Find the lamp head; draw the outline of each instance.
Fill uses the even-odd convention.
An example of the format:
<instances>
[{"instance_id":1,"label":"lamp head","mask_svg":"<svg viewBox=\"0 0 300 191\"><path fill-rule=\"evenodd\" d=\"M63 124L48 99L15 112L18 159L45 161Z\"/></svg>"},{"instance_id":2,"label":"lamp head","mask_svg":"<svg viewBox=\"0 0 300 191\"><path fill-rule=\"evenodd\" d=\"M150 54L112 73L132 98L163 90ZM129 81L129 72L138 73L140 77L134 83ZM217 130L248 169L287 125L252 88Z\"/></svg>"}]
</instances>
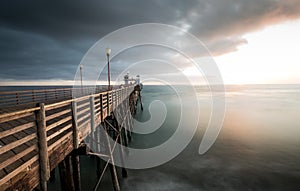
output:
<instances>
[{"instance_id":1,"label":"lamp head","mask_svg":"<svg viewBox=\"0 0 300 191\"><path fill-rule=\"evenodd\" d=\"M106 48L106 55L109 56L111 52L111 49L110 48Z\"/></svg>"}]
</instances>

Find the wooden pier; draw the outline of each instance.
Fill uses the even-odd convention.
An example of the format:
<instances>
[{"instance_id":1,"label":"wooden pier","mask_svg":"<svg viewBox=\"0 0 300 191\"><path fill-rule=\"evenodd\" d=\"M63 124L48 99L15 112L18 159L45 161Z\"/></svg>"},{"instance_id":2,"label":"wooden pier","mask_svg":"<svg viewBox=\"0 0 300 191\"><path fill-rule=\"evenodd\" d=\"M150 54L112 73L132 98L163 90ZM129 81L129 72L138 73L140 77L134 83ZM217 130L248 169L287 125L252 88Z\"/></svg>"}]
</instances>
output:
<instances>
[{"instance_id":1,"label":"wooden pier","mask_svg":"<svg viewBox=\"0 0 300 191\"><path fill-rule=\"evenodd\" d=\"M101 89L96 89L96 93L88 89L81 90L82 96L77 98L72 98L72 89L38 90L31 91L5 92L1 93L0 98L0 145L0 191L17 190L47 190L47 181L53 179L54 171L57 166L61 177L61 182L62 190L81 190L80 179L80 167L79 154L107 157L107 161L103 169L97 168L99 180L95 186L96 190L107 167L111 174L114 190L120 190L116 168L114 165L113 153L117 144L110 145L108 139L110 135L116 141L114 142L127 146L133 124L132 114L136 112L137 101L140 96L140 89L139 85L132 85L108 91L101 91ZM100 138L104 137L100 133L100 127L107 132L105 145L100 145ZM127 177L126 169L122 168L122 176ZM116 121L116 115L122 116L122 121ZM121 151L119 156L123 157L123 151Z\"/></svg>"}]
</instances>

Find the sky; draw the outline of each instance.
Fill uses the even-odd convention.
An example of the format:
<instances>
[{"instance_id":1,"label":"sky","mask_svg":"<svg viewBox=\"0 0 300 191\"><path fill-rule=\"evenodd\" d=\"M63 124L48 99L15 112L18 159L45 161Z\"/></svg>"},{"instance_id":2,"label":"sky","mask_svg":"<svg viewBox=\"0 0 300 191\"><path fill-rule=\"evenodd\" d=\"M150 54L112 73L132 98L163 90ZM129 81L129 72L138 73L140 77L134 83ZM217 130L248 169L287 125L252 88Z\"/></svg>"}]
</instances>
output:
<instances>
[{"instance_id":1,"label":"sky","mask_svg":"<svg viewBox=\"0 0 300 191\"><path fill-rule=\"evenodd\" d=\"M72 83L80 62L86 53L99 39L112 32L126 26L143 23L159 23L177 26L194 35L206 45L221 72L224 82L228 84L269 83L300 83L300 62L298 50L300 39L300 0L182 0L151 0L147 1L129 0L116 1L88 0L55 0L46 2L35 0L18 1L14 0L1 0L0 5L0 85L52 84L57 85ZM191 76L195 75L193 70L183 66L184 74ZM116 75L120 65L112 63L112 76ZM161 73L167 74L171 71L167 68L161 69ZM105 57L105 53L99 55Z\"/></svg>"}]
</instances>

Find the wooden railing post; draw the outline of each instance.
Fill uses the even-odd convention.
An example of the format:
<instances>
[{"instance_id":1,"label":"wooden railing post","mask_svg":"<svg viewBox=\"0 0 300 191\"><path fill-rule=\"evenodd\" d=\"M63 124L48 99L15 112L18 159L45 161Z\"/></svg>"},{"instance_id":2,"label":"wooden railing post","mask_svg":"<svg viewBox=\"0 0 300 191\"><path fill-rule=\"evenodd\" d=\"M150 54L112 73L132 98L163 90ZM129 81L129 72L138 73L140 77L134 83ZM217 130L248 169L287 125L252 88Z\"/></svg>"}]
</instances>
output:
<instances>
[{"instance_id":1,"label":"wooden railing post","mask_svg":"<svg viewBox=\"0 0 300 191\"><path fill-rule=\"evenodd\" d=\"M107 116L110 116L110 103L109 94L109 90L107 93Z\"/></svg>"},{"instance_id":2,"label":"wooden railing post","mask_svg":"<svg viewBox=\"0 0 300 191\"><path fill-rule=\"evenodd\" d=\"M123 100L124 101L126 97L127 87L124 89L124 93Z\"/></svg>"},{"instance_id":3,"label":"wooden railing post","mask_svg":"<svg viewBox=\"0 0 300 191\"><path fill-rule=\"evenodd\" d=\"M97 138L96 128L95 121L95 102L94 104L95 98L93 94L90 98L90 107L91 117L90 115L91 119L91 132L90 136L91 134L90 144L90 148L96 148L97 150L95 151L98 151L97 144L99 144L96 142L98 142L96 138Z\"/></svg>"},{"instance_id":4,"label":"wooden railing post","mask_svg":"<svg viewBox=\"0 0 300 191\"><path fill-rule=\"evenodd\" d=\"M94 133L95 129L95 109L94 100L94 96L92 96L94 95L90 96L90 110L91 116L90 114L91 120L91 135L95 134ZM94 137L92 136L92 140L94 140Z\"/></svg>"},{"instance_id":5,"label":"wooden railing post","mask_svg":"<svg viewBox=\"0 0 300 191\"><path fill-rule=\"evenodd\" d=\"M114 90L113 93L113 110L116 109L117 105L117 101L116 90Z\"/></svg>"},{"instance_id":6,"label":"wooden railing post","mask_svg":"<svg viewBox=\"0 0 300 191\"><path fill-rule=\"evenodd\" d=\"M77 116L77 107L76 100L75 100L71 102L72 112L72 118L73 134L73 145L74 149L77 149L79 145L78 135L78 131Z\"/></svg>"},{"instance_id":7,"label":"wooden railing post","mask_svg":"<svg viewBox=\"0 0 300 191\"><path fill-rule=\"evenodd\" d=\"M116 90L116 109L119 105L119 97L118 96L119 90Z\"/></svg>"},{"instance_id":8,"label":"wooden railing post","mask_svg":"<svg viewBox=\"0 0 300 191\"><path fill-rule=\"evenodd\" d=\"M120 93L121 101L122 103L123 99L124 89L122 89Z\"/></svg>"},{"instance_id":9,"label":"wooden railing post","mask_svg":"<svg viewBox=\"0 0 300 191\"><path fill-rule=\"evenodd\" d=\"M40 180L41 188L43 191L47 191L47 181L50 177L50 169L48 156L47 145L46 123L45 110L44 103L40 103L42 104L39 104L40 109L36 112L37 132L38 141L39 151L40 174Z\"/></svg>"},{"instance_id":10,"label":"wooden railing post","mask_svg":"<svg viewBox=\"0 0 300 191\"><path fill-rule=\"evenodd\" d=\"M99 102L100 106L100 110L101 114L100 112L101 120L102 123L104 121L103 117L104 118L103 114L104 115L103 111L104 113L103 108L103 94L100 94L100 104Z\"/></svg>"},{"instance_id":11,"label":"wooden railing post","mask_svg":"<svg viewBox=\"0 0 300 191\"><path fill-rule=\"evenodd\" d=\"M111 108L112 112L114 108L114 92L115 91L111 90L111 100L112 104Z\"/></svg>"}]
</instances>

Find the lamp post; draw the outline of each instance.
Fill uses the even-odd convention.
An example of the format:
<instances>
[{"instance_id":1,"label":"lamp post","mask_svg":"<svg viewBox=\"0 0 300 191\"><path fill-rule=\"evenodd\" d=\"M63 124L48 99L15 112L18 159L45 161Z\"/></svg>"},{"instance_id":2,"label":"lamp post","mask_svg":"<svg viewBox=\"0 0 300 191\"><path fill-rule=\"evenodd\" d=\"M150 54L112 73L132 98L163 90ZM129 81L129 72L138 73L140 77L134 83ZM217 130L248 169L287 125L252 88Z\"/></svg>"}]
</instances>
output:
<instances>
[{"instance_id":1,"label":"lamp post","mask_svg":"<svg viewBox=\"0 0 300 191\"><path fill-rule=\"evenodd\" d=\"M82 75L82 69L83 67L80 63L80 72L81 86L81 94L83 94L83 88Z\"/></svg>"},{"instance_id":2,"label":"lamp post","mask_svg":"<svg viewBox=\"0 0 300 191\"><path fill-rule=\"evenodd\" d=\"M110 62L109 58L111 51L111 49L110 48L106 48L107 61L108 65L108 90L111 90L110 81Z\"/></svg>"}]
</instances>

